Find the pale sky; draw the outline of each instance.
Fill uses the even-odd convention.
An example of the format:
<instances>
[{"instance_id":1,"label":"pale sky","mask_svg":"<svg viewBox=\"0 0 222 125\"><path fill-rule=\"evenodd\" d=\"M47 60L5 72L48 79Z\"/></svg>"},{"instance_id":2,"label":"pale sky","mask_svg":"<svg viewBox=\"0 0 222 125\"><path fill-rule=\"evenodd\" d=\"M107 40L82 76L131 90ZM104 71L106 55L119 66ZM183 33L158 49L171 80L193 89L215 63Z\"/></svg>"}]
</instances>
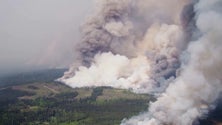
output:
<instances>
[{"instance_id":1,"label":"pale sky","mask_svg":"<svg viewBox=\"0 0 222 125\"><path fill-rule=\"evenodd\" d=\"M30 69L43 68L63 67L68 65L75 60L73 60L73 50L75 41L79 40L79 27L83 22L85 18L89 15L92 9L92 0L0 0L0 74L4 72L9 72L19 70Z\"/></svg>"}]
</instances>

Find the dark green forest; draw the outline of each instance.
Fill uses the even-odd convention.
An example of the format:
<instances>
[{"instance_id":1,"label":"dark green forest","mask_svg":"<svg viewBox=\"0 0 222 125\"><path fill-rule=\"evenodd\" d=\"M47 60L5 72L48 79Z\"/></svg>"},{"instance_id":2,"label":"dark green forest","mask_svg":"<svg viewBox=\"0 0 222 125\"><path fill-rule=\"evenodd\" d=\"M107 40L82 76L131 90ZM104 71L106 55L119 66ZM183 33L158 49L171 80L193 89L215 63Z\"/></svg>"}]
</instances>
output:
<instances>
[{"instance_id":1,"label":"dark green forest","mask_svg":"<svg viewBox=\"0 0 222 125\"><path fill-rule=\"evenodd\" d=\"M142 112L147 111L150 101L155 101L154 96L146 94L137 94L133 93L128 90L116 89L109 87L85 88L71 88L61 83L53 81L62 76L65 70L44 70L44 71L29 73L23 73L15 75L10 76L0 79L1 86L0 87L0 125L119 125L124 118L129 118ZM206 125L220 125L222 121L222 101L219 101L217 107L209 113L207 117L202 118L198 120L195 124Z\"/></svg>"},{"instance_id":2,"label":"dark green forest","mask_svg":"<svg viewBox=\"0 0 222 125\"><path fill-rule=\"evenodd\" d=\"M0 125L41 125L45 124L56 125L62 124L67 125L115 125L120 124L121 120L128 117L135 115L142 111L146 110L148 105L148 99L129 99L109 100L105 100L101 101L97 100L97 97L102 95L103 88L93 88L91 96L85 98L79 99L74 98L78 96L78 92L70 92L62 93L45 97L40 97L33 99L20 99L17 97L26 96L31 96L35 94L16 90L9 88L0 91L0 96L1 100L0 101L1 105L0 110Z\"/></svg>"},{"instance_id":3,"label":"dark green forest","mask_svg":"<svg viewBox=\"0 0 222 125\"><path fill-rule=\"evenodd\" d=\"M0 87L0 125L116 125L120 124L121 120L125 118L128 118L141 112L147 110L150 99L151 99L149 95L137 95L125 90L118 89L114 89L109 87L87 88L79 88L73 89L67 86L57 82L54 82L54 79L61 77L63 74L64 70L45 70L45 71L30 73L23 73L6 77L1 79L0 82L2 87Z\"/></svg>"}]
</instances>

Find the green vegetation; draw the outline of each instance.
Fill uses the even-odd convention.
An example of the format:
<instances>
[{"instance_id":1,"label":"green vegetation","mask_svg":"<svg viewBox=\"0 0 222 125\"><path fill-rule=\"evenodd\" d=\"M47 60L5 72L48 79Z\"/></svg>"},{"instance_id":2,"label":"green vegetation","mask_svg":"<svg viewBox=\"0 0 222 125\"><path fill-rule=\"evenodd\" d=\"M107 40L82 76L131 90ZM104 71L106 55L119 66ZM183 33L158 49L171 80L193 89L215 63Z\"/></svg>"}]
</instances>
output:
<instances>
[{"instance_id":1,"label":"green vegetation","mask_svg":"<svg viewBox=\"0 0 222 125\"><path fill-rule=\"evenodd\" d=\"M146 111L148 107L149 101L154 101L154 98L152 96L144 94L135 94L127 90L118 89L114 89L109 87L87 88L76 88L74 89L60 83L54 82L54 79L58 78L63 74L64 70L44 70L46 71L36 72L30 74L26 73L10 76L0 79L0 125L119 125L122 119L128 118L141 112ZM222 121L222 101L219 101L217 106L215 110L211 112L206 119L202 119L199 121L200 125L221 125Z\"/></svg>"},{"instance_id":2,"label":"green vegetation","mask_svg":"<svg viewBox=\"0 0 222 125\"><path fill-rule=\"evenodd\" d=\"M119 89L114 89L109 87L87 88L79 88L73 89L59 83L52 82L50 83L32 83L12 86L4 88L0 88L0 101L1 105L0 110L0 125L118 125L123 118L128 118L141 112L147 109L148 103L150 99L148 95L140 95L134 94L128 91Z\"/></svg>"}]
</instances>

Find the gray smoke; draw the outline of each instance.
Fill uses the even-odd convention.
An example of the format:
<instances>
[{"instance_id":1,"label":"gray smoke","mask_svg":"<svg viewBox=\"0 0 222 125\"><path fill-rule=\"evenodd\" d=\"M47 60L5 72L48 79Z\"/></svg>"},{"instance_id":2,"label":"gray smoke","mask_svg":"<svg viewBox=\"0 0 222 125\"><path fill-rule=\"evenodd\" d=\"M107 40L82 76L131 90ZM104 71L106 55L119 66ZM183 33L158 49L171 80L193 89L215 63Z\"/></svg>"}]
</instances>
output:
<instances>
[{"instance_id":1,"label":"gray smoke","mask_svg":"<svg viewBox=\"0 0 222 125\"><path fill-rule=\"evenodd\" d=\"M117 88L129 89L138 93L153 93L157 95L157 101L151 104L148 112L132 118L128 120L123 120L122 125L161 125L165 124L182 125L192 125L195 120L206 114L212 108L221 91L221 87L222 62L218 55L222 52L221 39L222 34L220 26L222 21L221 14L221 0L213 0L209 1L205 0L166 0L163 2L158 2L154 0L97 0L97 8L94 14L86 20L81 29L82 39L76 49L77 57L76 61L59 81L61 81L72 87L99 86L109 86Z\"/></svg>"},{"instance_id":2,"label":"gray smoke","mask_svg":"<svg viewBox=\"0 0 222 125\"><path fill-rule=\"evenodd\" d=\"M187 35L193 18L192 11L192 7L187 7L190 3L186 0L178 2L177 0L168 0L167 6L162 3L155 2L152 0L141 0L137 1L129 0L99 0L97 4L98 8L93 16L89 17L81 28L82 39L76 49L78 54L78 58L79 62L76 61L69 71L60 80L73 87L90 86L111 86L119 88L132 89L136 92L145 93L143 92L162 91L167 87L169 82L173 80L176 76L177 69L180 67L180 55L187 45L185 42L189 35ZM112 65L112 61L118 62L122 56L122 58L127 58L127 62L119 62L118 66ZM109 72L111 79L109 80L102 80L103 77L107 78L103 72ZM104 55L108 58L114 58L109 62L105 62L106 59L102 60ZM119 67L114 71L109 71L108 65L110 67ZM143 69L138 60L145 62ZM178 3L178 7L173 7L173 3ZM122 70L128 66L129 70ZM185 17L183 21L181 21L181 17ZM104 68L104 71L99 69ZM87 81L85 77L89 78Z\"/></svg>"},{"instance_id":3,"label":"gray smoke","mask_svg":"<svg viewBox=\"0 0 222 125\"><path fill-rule=\"evenodd\" d=\"M165 124L182 125L192 125L197 119L207 115L208 111L215 107L216 101L219 97L222 90L222 81L221 77L222 73L222 61L219 55L222 51L221 41L222 29L220 25L222 21L222 13L221 9L222 1L218 0L200 0L195 6L196 20L196 24L199 31L200 36L197 40L190 43L185 55L183 56L189 56L189 62L184 61L181 71L180 75L172 82L163 94L158 98L156 102L153 103L152 102L148 112L139 116L134 117L129 120L124 120L122 125L161 125Z\"/></svg>"}]
</instances>

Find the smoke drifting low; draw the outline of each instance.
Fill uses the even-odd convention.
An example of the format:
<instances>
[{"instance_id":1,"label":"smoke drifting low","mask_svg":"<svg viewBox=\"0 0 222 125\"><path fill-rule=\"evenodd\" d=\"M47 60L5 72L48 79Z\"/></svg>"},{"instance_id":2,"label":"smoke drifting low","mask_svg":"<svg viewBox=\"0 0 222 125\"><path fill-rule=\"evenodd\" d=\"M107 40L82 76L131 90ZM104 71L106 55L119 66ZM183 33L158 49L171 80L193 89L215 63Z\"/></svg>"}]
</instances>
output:
<instances>
[{"instance_id":1,"label":"smoke drifting low","mask_svg":"<svg viewBox=\"0 0 222 125\"><path fill-rule=\"evenodd\" d=\"M66 74L59 80L72 87L97 86L109 86L117 88L129 89L138 93L153 93L159 95L156 102L151 103L148 112L131 118L132 119L122 121L121 125L161 125L165 124L182 125L192 125L200 118L207 114L209 110L213 109L218 98L222 90L222 79L220 78L222 74L222 61L219 54L222 53L221 38L222 40L222 28L220 27L222 20L222 11L221 9L222 1L218 0L201 0L197 1L187 0L167 0L162 3L151 0L140 0L136 1L130 0L99 0L97 4L99 6L94 15L88 19L82 27L82 38L77 49L77 60Z\"/></svg>"}]
</instances>

